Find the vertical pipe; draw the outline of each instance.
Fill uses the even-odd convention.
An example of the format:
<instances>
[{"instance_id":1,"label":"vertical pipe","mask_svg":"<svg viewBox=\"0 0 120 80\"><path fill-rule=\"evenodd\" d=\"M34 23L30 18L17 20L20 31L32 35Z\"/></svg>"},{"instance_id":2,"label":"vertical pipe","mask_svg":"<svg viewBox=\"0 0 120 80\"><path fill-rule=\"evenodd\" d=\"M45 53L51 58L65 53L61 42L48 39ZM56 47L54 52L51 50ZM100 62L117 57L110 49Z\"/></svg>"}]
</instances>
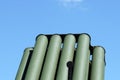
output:
<instances>
[{"instance_id":1,"label":"vertical pipe","mask_svg":"<svg viewBox=\"0 0 120 80\"><path fill-rule=\"evenodd\" d=\"M48 40L46 36L42 35L40 35L37 39L33 52L30 63L28 67L27 73L25 79L26 80L38 80L39 78L39 76L41 71L43 60L45 55L46 47L47 49Z\"/></svg>"},{"instance_id":2,"label":"vertical pipe","mask_svg":"<svg viewBox=\"0 0 120 80\"><path fill-rule=\"evenodd\" d=\"M22 80L22 75L23 77L24 71L28 60L29 54L30 56L30 51L34 49L32 48L26 48L24 51L24 53L19 67L15 80Z\"/></svg>"},{"instance_id":3,"label":"vertical pipe","mask_svg":"<svg viewBox=\"0 0 120 80\"><path fill-rule=\"evenodd\" d=\"M93 53L93 57L91 71L91 76L90 80L104 80L104 70L105 64L104 60L105 52L104 48L99 46L95 46L97 47L94 47Z\"/></svg>"},{"instance_id":4,"label":"vertical pipe","mask_svg":"<svg viewBox=\"0 0 120 80\"><path fill-rule=\"evenodd\" d=\"M91 54L88 53L89 47L90 42L89 44L90 40L90 37L89 36L85 34L81 34L79 37L78 42L77 53L76 51L75 61L73 73L73 80L87 80L88 76L88 71L87 73L88 68L89 60L88 62L89 58L88 56Z\"/></svg>"},{"instance_id":5,"label":"vertical pipe","mask_svg":"<svg viewBox=\"0 0 120 80\"><path fill-rule=\"evenodd\" d=\"M61 54L60 61L57 74L56 80L68 80L68 71L67 62L72 61L73 61L74 50L75 48L75 43L76 41L74 36L72 35L67 35L64 40L63 49Z\"/></svg>"},{"instance_id":6,"label":"vertical pipe","mask_svg":"<svg viewBox=\"0 0 120 80\"><path fill-rule=\"evenodd\" d=\"M56 70L57 66L57 64L59 57L61 45L62 40L60 36L58 35L53 35L50 40L50 45L49 43L48 51L46 56L45 61L43 68L43 69L40 80L54 80Z\"/></svg>"}]
</instances>

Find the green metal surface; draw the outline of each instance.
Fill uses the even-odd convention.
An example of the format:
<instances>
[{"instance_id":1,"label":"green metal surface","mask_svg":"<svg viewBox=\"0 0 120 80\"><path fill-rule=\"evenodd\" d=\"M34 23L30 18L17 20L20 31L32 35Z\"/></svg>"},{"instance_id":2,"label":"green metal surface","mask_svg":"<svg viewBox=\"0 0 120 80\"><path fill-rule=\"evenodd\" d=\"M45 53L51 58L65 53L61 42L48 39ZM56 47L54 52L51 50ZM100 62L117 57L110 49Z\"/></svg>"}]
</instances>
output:
<instances>
[{"instance_id":1,"label":"green metal surface","mask_svg":"<svg viewBox=\"0 0 120 80\"><path fill-rule=\"evenodd\" d=\"M15 80L22 80L23 75L27 62L28 58L30 54L30 51L34 49L32 48L26 48L24 51L24 53L19 67Z\"/></svg>"},{"instance_id":2,"label":"green metal surface","mask_svg":"<svg viewBox=\"0 0 120 80\"><path fill-rule=\"evenodd\" d=\"M67 62L69 61L73 61L74 52L75 48L75 40L76 42L74 35L67 35L64 40L64 42L63 47L60 59L60 61L58 69L57 76L56 80L68 80L68 71Z\"/></svg>"},{"instance_id":3,"label":"green metal surface","mask_svg":"<svg viewBox=\"0 0 120 80\"><path fill-rule=\"evenodd\" d=\"M25 79L26 80L38 80L39 78L39 77L41 70L43 62L43 61L45 54L48 42L48 40L46 36L42 35L40 35L37 39L33 52L30 63L28 67L27 73Z\"/></svg>"},{"instance_id":4,"label":"green metal surface","mask_svg":"<svg viewBox=\"0 0 120 80\"><path fill-rule=\"evenodd\" d=\"M105 62L105 51L103 47L99 46L95 46L95 47L90 45L90 39L91 39L89 35L85 33L81 34L63 34L57 35L59 34L47 35L42 35L37 36L36 41L34 48L26 48L23 55L18 71L16 76L15 80L104 80ZM63 39L64 41L64 42L62 41Z\"/></svg>"},{"instance_id":5,"label":"green metal surface","mask_svg":"<svg viewBox=\"0 0 120 80\"><path fill-rule=\"evenodd\" d=\"M46 56L45 61L43 68L42 74L40 80L54 80L56 70L59 57L61 45L62 40L60 36L58 35L53 35L50 40L50 45L49 43L48 51Z\"/></svg>"},{"instance_id":6,"label":"green metal surface","mask_svg":"<svg viewBox=\"0 0 120 80\"><path fill-rule=\"evenodd\" d=\"M76 54L74 67L73 74L73 80L87 80L88 78L88 71L87 73L88 69L89 61L89 55L91 54L88 53L89 49L90 40L89 36L85 34L81 34L79 37L78 41L78 45Z\"/></svg>"},{"instance_id":7,"label":"green metal surface","mask_svg":"<svg viewBox=\"0 0 120 80\"><path fill-rule=\"evenodd\" d=\"M91 70L91 76L90 80L104 80L104 73L105 63L104 59L105 61L104 57L105 55L105 51L103 47L98 46L94 48L93 53L92 65Z\"/></svg>"}]
</instances>

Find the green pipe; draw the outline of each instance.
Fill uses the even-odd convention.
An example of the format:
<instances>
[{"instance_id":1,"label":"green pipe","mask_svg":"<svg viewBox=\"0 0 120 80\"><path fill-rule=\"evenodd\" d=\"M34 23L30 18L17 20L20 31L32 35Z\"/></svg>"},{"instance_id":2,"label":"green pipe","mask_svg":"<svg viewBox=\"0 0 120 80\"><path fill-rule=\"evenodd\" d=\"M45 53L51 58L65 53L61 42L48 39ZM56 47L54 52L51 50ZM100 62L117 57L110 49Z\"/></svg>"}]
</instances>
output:
<instances>
[{"instance_id":1,"label":"green pipe","mask_svg":"<svg viewBox=\"0 0 120 80\"><path fill-rule=\"evenodd\" d=\"M87 80L88 76L88 72L86 71L88 71L89 57L87 57L91 54L88 53L90 41L90 37L86 34L81 34L78 39L78 45L76 54L75 59L74 67L73 74L73 80Z\"/></svg>"},{"instance_id":2,"label":"green pipe","mask_svg":"<svg viewBox=\"0 0 120 80\"><path fill-rule=\"evenodd\" d=\"M41 70L44 58L47 46L48 42L48 40L46 36L44 35L40 35L37 39L33 52L30 62L29 66L28 67L27 73L25 79L26 80L38 80L39 78L39 77Z\"/></svg>"},{"instance_id":3,"label":"green pipe","mask_svg":"<svg viewBox=\"0 0 120 80\"><path fill-rule=\"evenodd\" d=\"M94 48L93 53L93 57L91 71L91 76L90 80L104 80L104 73L105 63L104 59L105 61L104 57L105 55L105 51L103 47L97 46L95 47Z\"/></svg>"},{"instance_id":4,"label":"green pipe","mask_svg":"<svg viewBox=\"0 0 120 80\"><path fill-rule=\"evenodd\" d=\"M46 56L45 61L43 68L43 69L40 80L54 80L55 75L58 61L60 52L61 44L62 40L60 36L58 35L53 35L50 40L50 45L49 43L48 51Z\"/></svg>"},{"instance_id":5,"label":"green pipe","mask_svg":"<svg viewBox=\"0 0 120 80\"><path fill-rule=\"evenodd\" d=\"M61 54L60 61L57 74L56 80L68 80L68 71L67 62L72 61L73 61L74 51L75 47L75 43L76 41L74 36L72 35L67 35L64 40L63 49Z\"/></svg>"},{"instance_id":6,"label":"green pipe","mask_svg":"<svg viewBox=\"0 0 120 80\"><path fill-rule=\"evenodd\" d=\"M30 51L34 49L32 48L26 48L24 51L24 53L21 61L20 64L17 74L15 80L22 80L22 78L26 65L26 64L28 60L29 54L30 56Z\"/></svg>"}]
</instances>

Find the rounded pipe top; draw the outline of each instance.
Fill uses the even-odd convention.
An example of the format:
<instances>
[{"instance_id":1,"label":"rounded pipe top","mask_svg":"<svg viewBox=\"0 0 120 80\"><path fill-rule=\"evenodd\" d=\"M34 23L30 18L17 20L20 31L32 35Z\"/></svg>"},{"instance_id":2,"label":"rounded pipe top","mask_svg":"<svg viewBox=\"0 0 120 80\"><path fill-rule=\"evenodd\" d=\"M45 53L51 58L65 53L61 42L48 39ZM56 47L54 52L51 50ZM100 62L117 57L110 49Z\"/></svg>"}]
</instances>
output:
<instances>
[{"instance_id":1,"label":"rounded pipe top","mask_svg":"<svg viewBox=\"0 0 120 80\"><path fill-rule=\"evenodd\" d=\"M51 39L56 39L60 41L61 43L62 41L62 39L60 35L56 34L52 35L52 36L48 38L48 43L49 43Z\"/></svg>"},{"instance_id":2,"label":"rounded pipe top","mask_svg":"<svg viewBox=\"0 0 120 80\"><path fill-rule=\"evenodd\" d=\"M106 51L104 47L102 46L95 46L92 48L101 48L104 52L105 55ZM106 61L105 56L104 54L104 60L106 66Z\"/></svg>"},{"instance_id":3,"label":"rounded pipe top","mask_svg":"<svg viewBox=\"0 0 120 80\"><path fill-rule=\"evenodd\" d=\"M75 40L76 42L76 39L74 35L72 34L68 34L64 37L67 38L71 38Z\"/></svg>"},{"instance_id":4,"label":"rounded pipe top","mask_svg":"<svg viewBox=\"0 0 120 80\"><path fill-rule=\"evenodd\" d=\"M57 34L55 34L51 36L51 38L54 37L60 38L62 40L61 36Z\"/></svg>"},{"instance_id":5,"label":"rounded pipe top","mask_svg":"<svg viewBox=\"0 0 120 80\"><path fill-rule=\"evenodd\" d=\"M89 34L87 33L81 33L80 36L83 35L88 37L91 42L91 38Z\"/></svg>"},{"instance_id":6,"label":"rounded pipe top","mask_svg":"<svg viewBox=\"0 0 120 80\"><path fill-rule=\"evenodd\" d=\"M57 35L61 36L62 40L63 38L64 40L65 36L69 35L73 35L76 39L77 40L79 39L77 38L81 35L85 35L89 37L91 42L91 38L89 34L87 33L80 33L74 34L70 33L66 34L59 34L55 33L57 34L40 34L36 37L36 41L38 37L42 35L47 36L48 40L52 37L50 36Z\"/></svg>"},{"instance_id":7,"label":"rounded pipe top","mask_svg":"<svg viewBox=\"0 0 120 80\"><path fill-rule=\"evenodd\" d=\"M29 48L25 48L24 52L28 51L33 50L33 47L27 47Z\"/></svg>"},{"instance_id":8,"label":"rounded pipe top","mask_svg":"<svg viewBox=\"0 0 120 80\"><path fill-rule=\"evenodd\" d=\"M41 34L37 35L37 36L35 40L37 41L38 38L43 35L44 37L45 35L44 34Z\"/></svg>"},{"instance_id":9,"label":"rounded pipe top","mask_svg":"<svg viewBox=\"0 0 120 80\"><path fill-rule=\"evenodd\" d=\"M106 53L106 51L104 47L102 46L93 46L93 48L99 48L103 49L104 53Z\"/></svg>"},{"instance_id":10,"label":"rounded pipe top","mask_svg":"<svg viewBox=\"0 0 120 80\"><path fill-rule=\"evenodd\" d=\"M43 37L47 39L47 36L42 34L41 34L37 36L36 39L37 40L41 37Z\"/></svg>"}]
</instances>

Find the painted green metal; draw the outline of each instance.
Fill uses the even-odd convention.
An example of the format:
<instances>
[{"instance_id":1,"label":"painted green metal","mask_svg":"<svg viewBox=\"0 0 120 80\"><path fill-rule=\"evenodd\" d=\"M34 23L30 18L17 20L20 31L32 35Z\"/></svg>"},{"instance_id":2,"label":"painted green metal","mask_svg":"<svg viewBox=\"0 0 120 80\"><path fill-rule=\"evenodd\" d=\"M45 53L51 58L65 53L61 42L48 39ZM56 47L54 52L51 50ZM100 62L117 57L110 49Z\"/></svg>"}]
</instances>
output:
<instances>
[{"instance_id":1,"label":"painted green metal","mask_svg":"<svg viewBox=\"0 0 120 80\"><path fill-rule=\"evenodd\" d=\"M24 53L19 67L15 80L22 80L23 74L28 60L29 54L30 56L30 51L34 49L32 48L26 48L24 51Z\"/></svg>"},{"instance_id":2,"label":"painted green metal","mask_svg":"<svg viewBox=\"0 0 120 80\"><path fill-rule=\"evenodd\" d=\"M38 80L39 78L39 77L41 70L43 62L43 61L45 54L48 42L48 40L46 36L42 35L40 35L37 39L33 52L30 62L29 66L28 67L27 73L25 79L26 80Z\"/></svg>"},{"instance_id":3,"label":"painted green metal","mask_svg":"<svg viewBox=\"0 0 120 80\"><path fill-rule=\"evenodd\" d=\"M75 47L75 42L76 40L74 36L75 35L67 35L64 40L63 48L60 59L59 67L58 68L56 80L68 80L68 71L67 62L72 61L73 61L74 52L75 48L74 45Z\"/></svg>"},{"instance_id":4,"label":"painted green metal","mask_svg":"<svg viewBox=\"0 0 120 80\"><path fill-rule=\"evenodd\" d=\"M55 75L58 61L60 53L62 39L61 38L59 35L53 35L50 40L50 45L49 43L48 51L46 56L45 61L43 68L43 69L40 80L54 80Z\"/></svg>"},{"instance_id":5,"label":"painted green metal","mask_svg":"<svg viewBox=\"0 0 120 80\"><path fill-rule=\"evenodd\" d=\"M103 47L97 46L95 48L94 46L93 54L92 65L91 70L91 74L90 78L91 76L90 80L104 80L104 73L105 63L104 59L105 61L104 57L105 59L105 51Z\"/></svg>"},{"instance_id":6,"label":"painted green metal","mask_svg":"<svg viewBox=\"0 0 120 80\"><path fill-rule=\"evenodd\" d=\"M37 36L36 41L34 48L29 48L25 49L20 65L16 76L15 80L104 80L105 62L105 51L103 47L99 46L95 46L95 47L90 44L90 37L88 34L84 33L82 34L59 34L61 35L56 34L50 35L52 34L46 35L42 35ZM63 39L64 41L64 42L62 41Z\"/></svg>"},{"instance_id":7,"label":"painted green metal","mask_svg":"<svg viewBox=\"0 0 120 80\"><path fill-rule=\"evenodd\" d=\"M87 73L89 61L89 57L87 57L91 54L88 53L90 41L90 37L86 34L81 34L79 37L78 41L78 45L76 54L74 67L73 76L73 80L87 80L88 76L88 71Z\"/></svg>"}]
</instances>

